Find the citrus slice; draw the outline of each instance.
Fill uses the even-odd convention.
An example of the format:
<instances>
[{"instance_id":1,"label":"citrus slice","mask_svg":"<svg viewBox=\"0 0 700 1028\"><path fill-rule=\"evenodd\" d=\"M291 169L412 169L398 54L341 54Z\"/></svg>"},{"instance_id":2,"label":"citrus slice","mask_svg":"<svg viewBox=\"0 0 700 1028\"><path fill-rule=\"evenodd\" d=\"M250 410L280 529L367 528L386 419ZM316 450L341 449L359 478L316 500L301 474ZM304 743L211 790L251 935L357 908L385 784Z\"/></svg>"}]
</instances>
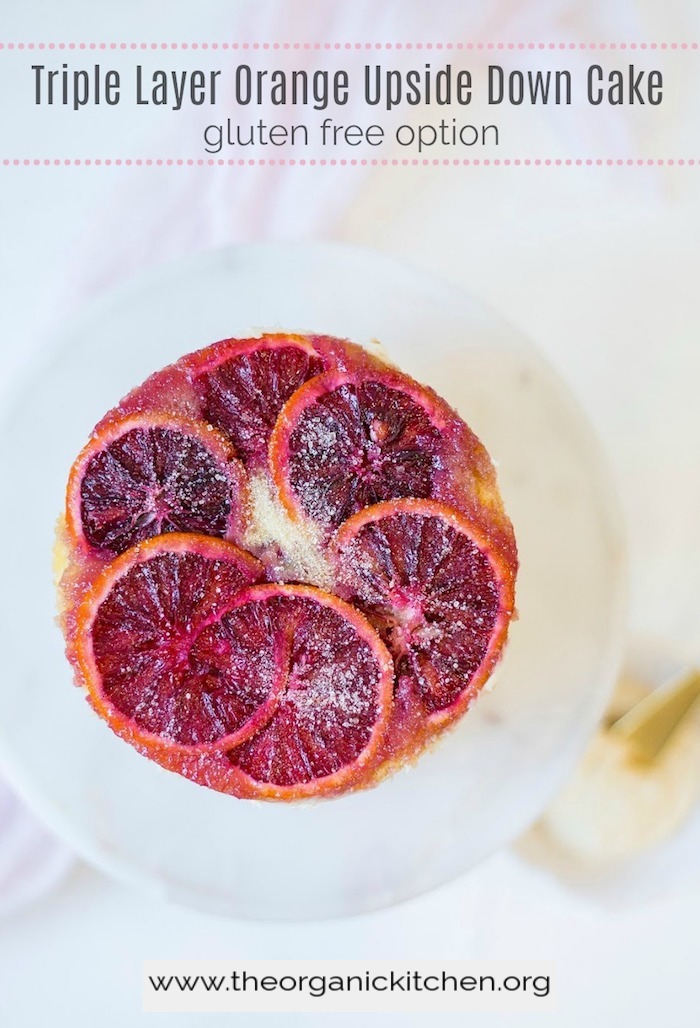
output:
<instances>
[{"instance_id":1,"label":"citrus slice","mask_svg":"<svg viewBox=\"0 0 700 1028\"><path fill-rule=\"evenodd\" d=\"M270 443L270 467L284 504L293 516L301 514L332 529L362 508L386 499L411 496L424 497L432 495L442 453L441 431L445 423L429 392L407 377L390 369L359 374L330 372L313 379L298 390L283 408Z\"/></svg>"},{"instance_id":2,"label":"citrus slice","mask_svg":"<svg viewBox=\"0 0 700 1028\"><path fill-rule=\"evenodd\" d=\"M460 513L435 500L407 499L383 502L359 512L343 524L333 542L340 590L369 614L395 657L397 680L397 701L403 705L418 705L423 716L435 721L448 719L468 705L489 676L503 646L514 605L513 572L509 563L491 546L481 530Z\"/></svg>"},{"instance_id":3,"label":"citrus slice","mask_svg":"<svg viewBox=\"0 0 700 1028\"><path fill-rule=\"evenodd\" d=\"M377 633L362 614L334 596L308 585L256 585L240 593L233 608L208 630L211 647L230 648L231 661L243 661L257 689L278 692L274 711L266 724L228 755L233 769L236 791L242 795L290 799L332 792L350 787L359 777L379 746L390 714L394 672L391 657Z\"/></svg>"},{"instance_id":4,"label":"citrus slice","mask_svg":"<svg viewBox=\"0 0 700 1028\"><path fill-rule=\"evenodd\" d=\"M154 537L131 548L107 566L87 594L77 614L76 656L79 672L94 708L106 719L115 732L131 742L145 746L204 751L230 746L249 735L267 718L276 698L270 680L252 673L251 667L223 657L205 634L209 625L217 620L243 587L261 578L264 570L256 559L229 542L185 533Z\"/></svg>"},{"instance_id":5,"label":"citrus slice","mask_svg":"<svg viewBox=\"0 0 700 1028\"><path fill-rule=\"evenodd\" d=\"M277 334L242 340L224 340L202 351L191 364L192 382L200 402L202 416L219 428L232 440L237 453L246 464L260 466L265 464L269 437L282 407L293 393L306 381L324 370L324 362L306 337Z\"/></svg>"},{"instance_id":6,"label":"citrus slice","mask_svg":"<svg viewBox=\"0 0 700 1028\"><path fill-rule=\"evenodd\" d=\"M76 460L71 471L67 493L67 518L69 531L89 548L110 555L119 554L143 540L160 534L185 531L235 539L239 531L246 495L245 473L227 440L210 426L164 414L143 412L103 423Z\"/></svg>"}]
</instances>

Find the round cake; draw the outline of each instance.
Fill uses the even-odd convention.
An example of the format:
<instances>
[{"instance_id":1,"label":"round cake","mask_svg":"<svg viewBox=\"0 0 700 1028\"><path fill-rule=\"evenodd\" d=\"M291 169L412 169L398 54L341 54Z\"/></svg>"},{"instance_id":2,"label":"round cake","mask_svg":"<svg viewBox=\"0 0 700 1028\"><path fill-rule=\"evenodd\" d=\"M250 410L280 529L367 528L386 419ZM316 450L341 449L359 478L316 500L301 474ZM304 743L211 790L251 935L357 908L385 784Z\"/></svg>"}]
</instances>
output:
<instances>
[{"instance_id":1,"label":"round cake","mask_svg":"<svg viewBox=\"0 0 700 1028\"><path fill-rule=\"evenodd\" d=\"M500 659L513 613L517 554L513 531L498 492L494 468L484 447L457 413L434 392L354 343L327 336L268 334L254 339L228 339L183 357L136 388L101 420L71 469L57 543L59 618L77 684L113 731L147 757L197 783L242 798L288 801L367 788L416 758L468 710Z\"/></svg>"}]
</instances>

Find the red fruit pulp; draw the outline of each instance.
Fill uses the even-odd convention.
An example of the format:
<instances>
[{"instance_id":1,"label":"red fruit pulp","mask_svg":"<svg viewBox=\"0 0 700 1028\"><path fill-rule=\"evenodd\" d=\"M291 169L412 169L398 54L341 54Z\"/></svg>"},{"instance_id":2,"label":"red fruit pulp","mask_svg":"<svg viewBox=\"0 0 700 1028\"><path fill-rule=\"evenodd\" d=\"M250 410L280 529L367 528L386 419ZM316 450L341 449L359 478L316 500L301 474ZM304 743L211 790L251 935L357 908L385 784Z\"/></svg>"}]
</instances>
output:
<instances>
[{"instance_id":1,"label":"red fruit pulp","mask_svg":"<svg viewBox=\"0 0 700 1028\"><path fill-rule=\"evenodd\" d=\"M224 543L227 552L212 553L207 541L195 536L171 536L146 543L143 559L129 560L123 573L113 578L90 623L91 657L100 679L100 695L136 730L182 746L206 746L226 739L229 743L274 692L271 684L260 676L251 676L249 667L224 660L204 632L243 587L263 572L252 557ZM166 548L171 538L180 548Z\"/></svg>"},{"instance_id":2,"label":"red fruit pulp","mask_svg":"<svg viewBox=\"0 0 700 1028\"><path fill-rule=\"evenodd\" d=\"M266 341L254 340L256 347L233 355L195 373L193 380L201 405L202 416L229 436L244 463L260 465L265 463L269 438L281 409L290 396L307 380L324 370L322 359L310 351L307 345L301 346L290 341L285 344L272 336Z\"/></svg>"},{"instance_id":3,"label":"red fruit pulp","mask_svg":"<svg viewBox=\"0 0 700 1028\"><path fill-rule=\"evenodd\" d=\"M249 667L249 674L284 682L272 719L256 734L230 753L229 760L255 782L278 787L295 787L349 771L376 737L388 707L393 673L390 657L369 625L357 613L338 600L310 587L259 586L248 590L237 608L225 616L216 630L227 638L245 639L253 660Z\"/></svg>"},{"instance_id":4,"label":"red fruit pulp","mask_svg":"<svg viewBox=\"0 0 700 1028\"><path fill-rule=\"evenodd\" d=\"M441 438L439 428L430 417L428 396L424 405L408 392L376 378L353 380L330 374L307 385L303 403L300 394L289 405L290 430L271 458L279 461L294 501L308 517L329 527L336 527L357 511L381 500L408 496L423 497L432 495L434 474L440 460Z\"/></svg>"},{"instance_id":5,"label":"red fruit pulp","mask_svg":"<svg viewBox=\"0 0 700 1028\"><path fill-rule=\"evenodd\" d=\"M173 428L158 425L132 428L112 440L88 458L80 483L80 515L83 533L90 546L116 555L143 540L160 534L185 531L223 537L227 534L234 502L232 492L238 490L230 463L211 451L195 436Z\"/></svg>"},{"instance_id":6,"label":"red fruit pulp","mask_svg":"<svg viewBox=\"0 0 700 1028\"><path fill-rule=\"evenodd\" d=\"M504 586L499 569L482 547L484 542L473 537L471 526L460 515L433 501L408 500L376 505L360 513L341 528L337 542L339 580L345 595L367 612L395 658L398 692L411 695L427 716L440 714L482 683L475 679L493 645L499 622L512 614L512 593Z\"/></svg>"}]
</instances>

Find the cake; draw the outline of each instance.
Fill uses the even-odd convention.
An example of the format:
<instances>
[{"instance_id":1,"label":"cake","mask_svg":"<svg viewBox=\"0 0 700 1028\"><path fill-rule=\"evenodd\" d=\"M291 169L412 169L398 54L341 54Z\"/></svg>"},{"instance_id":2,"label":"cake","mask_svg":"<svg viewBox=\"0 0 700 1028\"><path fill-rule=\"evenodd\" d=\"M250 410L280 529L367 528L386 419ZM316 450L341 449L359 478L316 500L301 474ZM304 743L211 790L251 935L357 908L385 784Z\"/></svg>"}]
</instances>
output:
<instances>
[{"instance_id":1,"label":"cake","mask_svg":"<svg viewBox=\"0 0 700 1028\"><path fill-rule=\"evenodd\" d=\"M512 527L503 507L492 462L476 435L444 400L370 351L342 338L277 334L216 342L153 374L101 419L71 469L57 538L59 618L76 683L112 730L143 755L192 781L242 799L295 800L368 788L402 766L409 766L470 708L501 657L514 610L517 551Z\"/></svg>"}]
</instances>

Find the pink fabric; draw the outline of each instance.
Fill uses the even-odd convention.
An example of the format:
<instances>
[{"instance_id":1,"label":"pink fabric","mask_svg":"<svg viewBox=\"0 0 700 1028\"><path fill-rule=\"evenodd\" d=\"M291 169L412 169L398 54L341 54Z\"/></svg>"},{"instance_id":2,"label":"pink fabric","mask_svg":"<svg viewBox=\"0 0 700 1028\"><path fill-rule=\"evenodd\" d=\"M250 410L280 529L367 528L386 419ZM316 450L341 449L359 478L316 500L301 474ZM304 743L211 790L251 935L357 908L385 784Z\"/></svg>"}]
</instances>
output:
<instances>
[{"instance_id":1,"label":"pink fabric","mask_svg":"<svg viewBox=\"0 0 700 1028\"><path fill-rule=\"evenodd\" d=\"M70 851L55 839L29 812L8 786L0 784L0 915L11 912L25 903L50 891L65 875L74 859Z\"/></svg>"}]
</instances>

